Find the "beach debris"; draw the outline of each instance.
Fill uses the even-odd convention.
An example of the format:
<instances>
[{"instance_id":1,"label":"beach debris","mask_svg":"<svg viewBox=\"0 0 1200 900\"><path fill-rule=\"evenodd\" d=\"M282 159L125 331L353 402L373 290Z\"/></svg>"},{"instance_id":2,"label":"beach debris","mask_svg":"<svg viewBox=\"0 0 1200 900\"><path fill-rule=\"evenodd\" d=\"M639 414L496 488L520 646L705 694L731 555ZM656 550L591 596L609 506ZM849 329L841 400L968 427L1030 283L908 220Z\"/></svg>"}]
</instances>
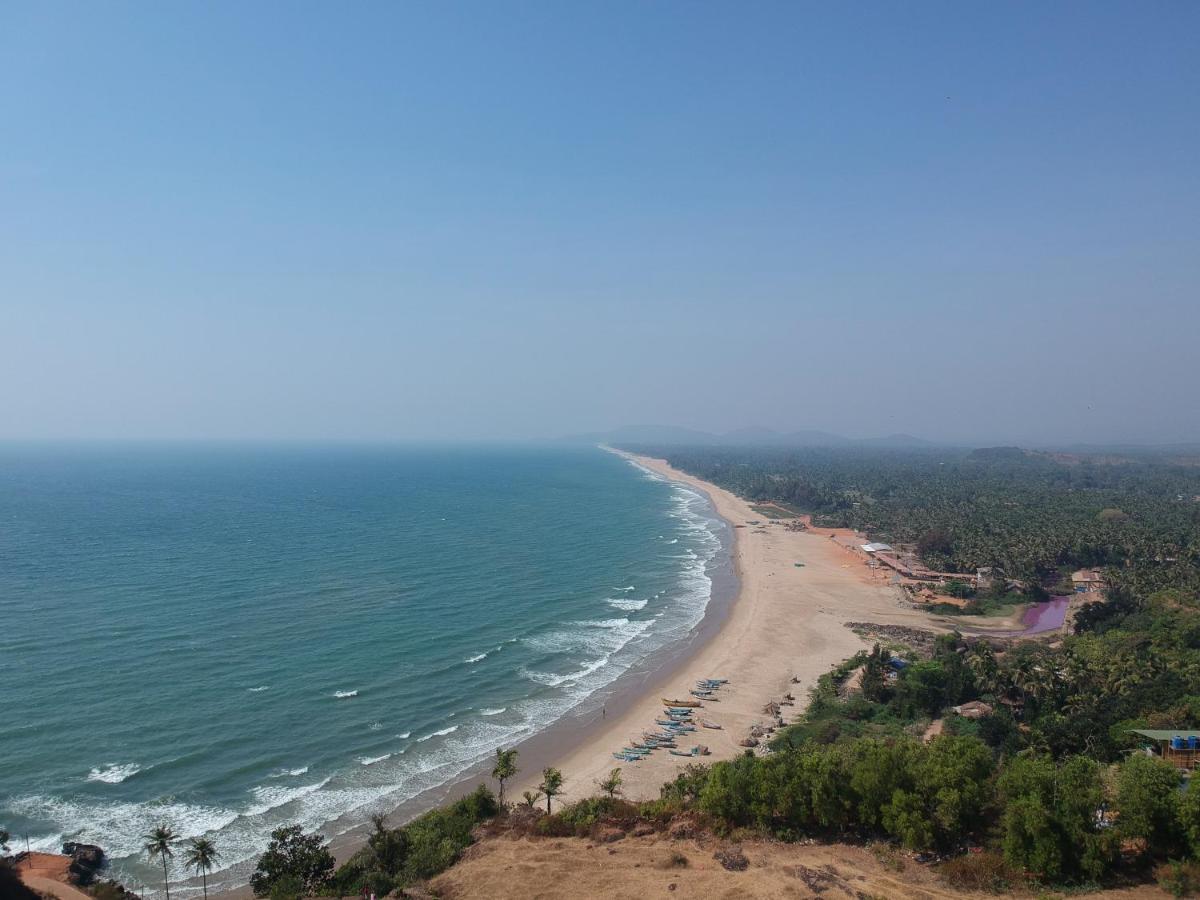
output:
<instances>
[{"instance_id":1,"label":"beach debris","mask_svg":"<svg viewBox=\"0 0 1200 900\"><path fill-rule=\"evenodd\" d=\"M738 742L740 747L753 748L759 746L759 741L752 737L748 737Z\"/></svg>"}]
</instances>

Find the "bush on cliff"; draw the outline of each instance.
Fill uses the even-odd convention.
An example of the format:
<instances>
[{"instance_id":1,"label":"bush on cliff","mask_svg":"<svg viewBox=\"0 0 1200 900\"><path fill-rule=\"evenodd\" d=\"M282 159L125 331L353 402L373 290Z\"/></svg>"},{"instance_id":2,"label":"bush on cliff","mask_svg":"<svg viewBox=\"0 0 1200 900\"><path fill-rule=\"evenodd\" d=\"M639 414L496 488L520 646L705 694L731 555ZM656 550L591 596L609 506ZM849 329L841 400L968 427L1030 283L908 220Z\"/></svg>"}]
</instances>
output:
<instances>
[{"instance_id":1,"label":"bush on cliff","mask_svg":"<svg viewBox=\"0 0 1200 900\"><path fill-rule=\"evenodd\" d=\"M387 829L381 817L374 820L375 828L366 845L337 869L330 881L329 890L338 895L360 894L363 889L381 896L396 888L427 879L443 871L456 861L464 849L472 843L472 831L477 825L496 816L499 810L494 796L486 787L481 786L472 793L446 806L430 811L401 828Z\"/></svg>"}]
</instances>

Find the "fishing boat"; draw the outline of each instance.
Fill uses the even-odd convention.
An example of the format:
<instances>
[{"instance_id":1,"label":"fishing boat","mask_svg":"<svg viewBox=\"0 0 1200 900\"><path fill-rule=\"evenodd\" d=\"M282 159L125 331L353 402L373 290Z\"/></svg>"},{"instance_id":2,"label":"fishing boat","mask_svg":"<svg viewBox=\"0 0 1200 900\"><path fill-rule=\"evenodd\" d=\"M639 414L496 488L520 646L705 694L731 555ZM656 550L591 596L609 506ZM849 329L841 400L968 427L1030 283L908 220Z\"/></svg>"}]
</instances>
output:
<instances>
[{"instance_id":1,"label":"fishing boat","mask_svg":"<svg viewBox=\"0 0 1200 900\"><path fill-rule=\"evenodd\" d=\"M707 720L701 720L700 723L703 727L716 730L721 730L722 726L718 724L711 722Z\"/></svg>"},{"instance_id":2,"label":"fishing boat","mask_svg":"<svg viewBox=\"0 0 1200 900\"><path fill-rule=\"evenodd\" d=\"M674 700L663 698L664 705L668 707L676 707L699 708L703 705L697 700L682 700L674 699Z\"/></svg>"},{"instance_id":3,"label":"fishing boat","mask_svg":"<svg viewBox=\"0 0 1200 900\"><path fill-rule=\"evenodd\" d=\"M706 700L713 699L714 695L713 691L709 690L698 690L694 689L689 692L695 697Z\"/></svg>"}]
</instances>

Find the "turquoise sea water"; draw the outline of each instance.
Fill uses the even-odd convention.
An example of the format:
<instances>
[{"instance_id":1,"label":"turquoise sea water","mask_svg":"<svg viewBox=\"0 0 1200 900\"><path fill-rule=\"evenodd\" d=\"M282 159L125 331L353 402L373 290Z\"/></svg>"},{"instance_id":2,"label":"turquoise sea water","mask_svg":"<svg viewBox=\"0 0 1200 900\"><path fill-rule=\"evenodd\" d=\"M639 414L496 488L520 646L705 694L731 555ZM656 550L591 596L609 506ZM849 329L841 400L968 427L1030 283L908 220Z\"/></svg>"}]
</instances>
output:
<instances>
[{"instance_id":1,"label":"turquoise sea water","mask_svg":"<svg viewBox=\"0 0 1200 900\"><path fill-rule=\"evenodd\" d=\"M54 849L65 837L94 841L108 849L119 878L153 883L153 873L137 855L143 833L164 820L185 836L212 835L227 867L254 857L278 822L309 826L363 819L454 777L493 752L543 728L663 645L684 636L703 617L723 527L703 497L597 449L472 449L9 446L0 451L0 823L35 847Z\"/></svg>"}]
</instances>

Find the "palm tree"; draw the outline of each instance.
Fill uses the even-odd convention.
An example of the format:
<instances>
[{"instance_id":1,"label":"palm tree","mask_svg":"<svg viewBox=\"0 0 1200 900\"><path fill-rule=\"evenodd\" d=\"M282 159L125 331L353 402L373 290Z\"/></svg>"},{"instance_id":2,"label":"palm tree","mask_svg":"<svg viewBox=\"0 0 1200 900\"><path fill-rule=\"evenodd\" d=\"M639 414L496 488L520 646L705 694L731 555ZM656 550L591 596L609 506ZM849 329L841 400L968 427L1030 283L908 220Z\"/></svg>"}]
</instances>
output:
<instances>
[{"instance_id":1,"label":"palm tree","mask_svg":"<svg viewBox=\"0 0 1200 900\"><path fill-rule=\"evenodd\" d=\"M522 795L523 800L522 801L525 806L532 809L538 800L540 799L541 793L540 791L531 791L525 790Z\"/></svg>"},{"instance_id":2,"label":"palm tree","mask_svg":"<svg viewBox=\"0 0 1200 900\"><path fill-rule=\"evenodd\" d=\"M552 798L562 794L562 787L564 778L560 770L552 767L547 767L543 772L543 781L538 787L547 800L547 812L551 813L551 802Z\"/></svg>"},{"instance_id":3,"label":"palm tree","mask_svg":"<svg viewBox=\"0 0 1200 900\"><path fill-rule=\"evenodd\" d=\"M178 839L176 834L170 826L165 824L161 824L145 837L144 849L152 861L156 856L161 859L164 875L164 886L167 900L169 900L169 883L167 865L168 860L173 857L171 846Z\"/></svg>"},{"instance_id":4,"label":"palm tree","mask_svg":"<svg viewBox=\"0 0 1200 900\"><path fill-rule=\"evenodd\" d=\"M611 800L615 799L616 794L621 793L622 778L621 773L621 767L611 769L609 776L597 782L598 786L608 797Z\"/></svg>"},{"instance_id":5,"label":"palm tree","mask_svg":"<svg viewBox=\"0 0 1200 900\"><path fill-rule=\"evenodd\" d=\"M514 749L506 750L497 747L496 754L496 761L491 774L499 783L499 792L498 803L502 810L504 805L504 786L507 779L514 777L519 771L516 765L516 760L518 756L518 751Z\"/></svg>"},{"instance_id":6,"label":"palm tree","mask_svg":"<svg viewBox=\"0 0 1200 900\"><path fill-rule=\"evenodd\" d=\"M203 896L207 900L206 875L212 868L219 855L214 842L210 839L201 837L192 839L189 843L189 847L185 859L185 865L199 872L202 876Z\"/></svg>"}]
</instances>

